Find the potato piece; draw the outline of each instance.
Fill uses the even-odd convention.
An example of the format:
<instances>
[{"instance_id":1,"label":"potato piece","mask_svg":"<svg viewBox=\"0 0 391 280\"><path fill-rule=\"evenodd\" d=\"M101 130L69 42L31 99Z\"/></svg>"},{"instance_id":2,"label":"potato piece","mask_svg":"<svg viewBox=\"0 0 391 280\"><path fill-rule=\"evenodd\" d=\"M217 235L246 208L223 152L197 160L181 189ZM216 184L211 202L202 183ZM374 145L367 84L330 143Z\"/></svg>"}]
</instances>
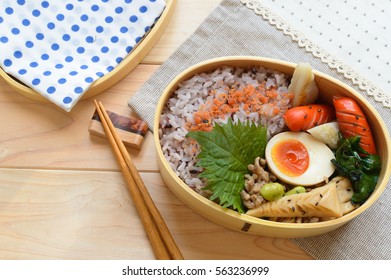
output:
<instances>
[{"instance_id":1,"label":"potato piece","mask_svg":"<svg viewBox=\"0 0 391 280\"><path fill-rule=\"evenodd\" d=\"M318 89L315 83L311 65L307 63L299 63L296 67L290 84L288 90L294 93L294 96L292 104L293 107L311 104L315 102L318 97Z\"/></svg>"}]
</instances>

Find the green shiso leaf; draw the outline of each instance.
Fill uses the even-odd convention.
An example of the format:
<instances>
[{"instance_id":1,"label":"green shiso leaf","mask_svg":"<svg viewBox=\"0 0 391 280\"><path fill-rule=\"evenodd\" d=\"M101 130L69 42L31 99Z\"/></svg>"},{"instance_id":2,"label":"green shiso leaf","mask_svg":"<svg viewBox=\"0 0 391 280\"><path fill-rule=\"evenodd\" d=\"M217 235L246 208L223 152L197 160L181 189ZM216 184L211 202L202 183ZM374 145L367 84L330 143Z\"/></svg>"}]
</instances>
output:
<instances>
[{"instance_id":1,"label":"green shiso leaf","mask_svg":"<svg viewBox=\"0 0 391 280\"><path fill-rule=\"evenodd\" d=\"M244 175L248 173L247 165L253 163L257 156L264 157L265 150L267 139L267 129L263 126L257 126L251 122L243 123L239 122L235 125L230 118L227 123L222 125L216 124L211 132L195 131L189 132L187 136L193 138L199 143L201 150L198 156L199 162L196 164L204 169L200 177L207 179L205 188L212 191L211 200L217 200L222 207L230 207L241 213L246 212L239 193L244 189L244 184L245 180Z\"/></svg>"}]
</instances>

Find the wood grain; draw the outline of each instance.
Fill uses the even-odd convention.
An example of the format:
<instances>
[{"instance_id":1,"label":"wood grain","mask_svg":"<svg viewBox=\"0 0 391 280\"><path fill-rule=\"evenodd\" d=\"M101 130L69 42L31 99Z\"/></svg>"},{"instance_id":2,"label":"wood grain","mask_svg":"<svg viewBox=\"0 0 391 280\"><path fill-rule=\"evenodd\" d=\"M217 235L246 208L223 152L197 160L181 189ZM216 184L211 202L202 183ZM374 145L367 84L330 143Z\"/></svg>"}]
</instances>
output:
<instances>
[{"instance_id":1,"label":"wood grain","mask_svg":"<svg viewBox=\"0 0 391 280\"><path fill-rule=\"evenodd\" d=\"M95 109L92 100L80 101L71 112L67 113L51 104L32 101L14 92L4 81L0 79L0 106L1 110L0 131L0 259L154 259L149 242L131 201L123 179L107 140L88 134L89 123ZM267 238L230 231L196 214L174 196L161 179L157 165L152 135L148 133L142 151L128 150L162 216L186 259L312 259L309 255L286 239ZM184 0L178 1L172 18L165 32L157 44L139 65L125 78L108 90L96 96L97 100L102 101L107 109L122 115L133 114L126 102L152 74L196 29L221 0L204 0L198 1Z\"/></svg>"},{"instance_id":2,"label":"wood grain","mask_svg":"<svg viewBox=\"0 0 391 280\"><path fill-rule=\"evenodd\" d=\"M89 124L95 110L93 102L89 99L81 101L70 113L63 111L52 104L46 103L37 103L15 93L4 81L0 79L0 104L3 116L8 116L0 119L0 166L4 167L66 169L92 169L119 170L106 139L91 135L88 131ZM127 107L127 101L159 66L153 65L139 65L130 75L106 92L95 97L104 102L107 109L122 115L132 115L131 109ZM158 171L156 161L153 160L155 153L152 136L148 133L142 150L128 149L135 160L136 165L140 171ZM146 158L152 160L142 160Z\"/></svg>"},{"instance_id":3,"label":"wood grain","mask_svg":"<svg viewBox=\"0 0 391 280\"><path fill-rule=\"evenodd\" d=\"M0 172L0 211L0 255L2 259L154 259L153 253L135 209L132 203L120 172L104 171L68 171L8 169L2 168ZM149 189L151 195L178 245L186 259L309 259L308 255L288 241L283 239L265 238L227 230L194 213L174 196L162 181L158 173L143 173L142 177Z\"/></svg>"}]
</instances>

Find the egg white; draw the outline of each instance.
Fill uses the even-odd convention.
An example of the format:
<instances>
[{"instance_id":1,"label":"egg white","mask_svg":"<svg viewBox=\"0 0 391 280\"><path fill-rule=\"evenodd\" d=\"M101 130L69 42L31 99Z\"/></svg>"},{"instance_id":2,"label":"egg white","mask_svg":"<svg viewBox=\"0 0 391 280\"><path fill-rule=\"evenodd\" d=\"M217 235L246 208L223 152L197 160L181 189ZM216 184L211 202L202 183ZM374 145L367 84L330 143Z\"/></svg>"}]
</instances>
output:
<instances>
[{"instance_id":1,"label":"egg white","mask_svg":"<svg viewBox=\"0 0 391 280\"><path fill-rule=\"evenodd\" d=\"M265 151L265 156L269 170L278 178L284 182L292 185L311 186L323 182L332 175L335 170L335 167L330 160L335 158L333 153L329 147L311 135L305 132L284 132L278 134L271 138L267 144ZM309 158L309 165L305 172L297 176L290 176L280 171L280 170L272 159L272 147L282 140L295 140L301 142L307 150Z\"/></svg>"}]
</instances>

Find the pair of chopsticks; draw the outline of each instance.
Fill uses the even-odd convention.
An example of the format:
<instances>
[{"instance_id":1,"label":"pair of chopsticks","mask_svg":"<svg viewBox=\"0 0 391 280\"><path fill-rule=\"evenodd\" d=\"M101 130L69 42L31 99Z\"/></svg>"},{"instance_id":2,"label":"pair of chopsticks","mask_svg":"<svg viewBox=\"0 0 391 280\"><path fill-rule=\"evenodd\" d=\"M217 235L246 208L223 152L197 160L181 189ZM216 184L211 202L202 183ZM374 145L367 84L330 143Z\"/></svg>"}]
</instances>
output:
<instances>
[{"instance_id":1,"label":"pair of chopsticks","mask_svg":"<svg viewBox=\"0 0 391 280\"><path fill-rule=\"evenodd\" d=\"M156 257L157 259L166 260L182 260L183 257L161 215L154 203L127 151L123 143L118 136L110 119L102 103L94 100L95 105L100 118L107 137L109 141L128 187L131 196L149 239Z\"/></svg>"}]
</instances>

